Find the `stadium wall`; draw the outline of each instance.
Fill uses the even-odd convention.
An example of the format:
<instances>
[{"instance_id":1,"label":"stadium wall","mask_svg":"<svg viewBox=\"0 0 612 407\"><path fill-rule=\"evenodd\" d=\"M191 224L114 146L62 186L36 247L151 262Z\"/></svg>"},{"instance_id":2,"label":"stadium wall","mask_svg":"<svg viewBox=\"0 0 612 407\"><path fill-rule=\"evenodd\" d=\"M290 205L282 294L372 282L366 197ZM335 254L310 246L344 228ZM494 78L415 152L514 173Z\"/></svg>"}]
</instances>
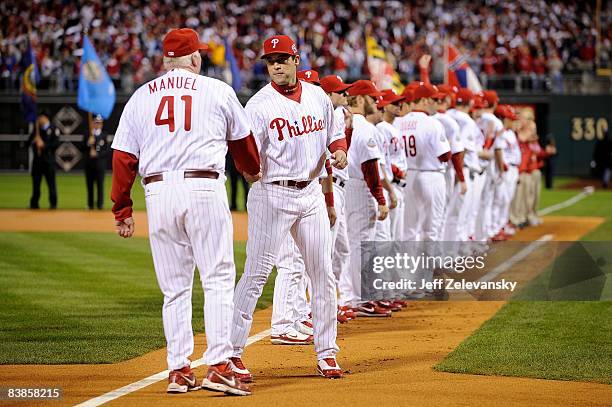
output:
<instances>
[{"instance_id":1,"label":"stadium wall","mask_svg":"<svg viewBox=\"0 0 612 407\"><path fill-rule=\"evenodd\" d=\"M542 142L552 137L557 145L558 154L555 160L555 173L559 175L585 176L590 174L590 163L596 141L606 136L611 118L612 95L541 95L501 94L501 103L532 106ZM87 113L76 107L76 96L39 96L39 107L49 110L53 121L62 131L61 141L66 144L60 151L62 157L58 160L65 171L82 169L82 161L75 152L82 149L82 140L87 131ZM28 170L27 126L23 118L19 95L0 96L0 170ZM128 99L128 95L118 95L116 105L110 118L105 122L104 129L111 134L117 126L123 107ZM246 103L246 99L240 101Z\"/></svg>"}]
</instances>

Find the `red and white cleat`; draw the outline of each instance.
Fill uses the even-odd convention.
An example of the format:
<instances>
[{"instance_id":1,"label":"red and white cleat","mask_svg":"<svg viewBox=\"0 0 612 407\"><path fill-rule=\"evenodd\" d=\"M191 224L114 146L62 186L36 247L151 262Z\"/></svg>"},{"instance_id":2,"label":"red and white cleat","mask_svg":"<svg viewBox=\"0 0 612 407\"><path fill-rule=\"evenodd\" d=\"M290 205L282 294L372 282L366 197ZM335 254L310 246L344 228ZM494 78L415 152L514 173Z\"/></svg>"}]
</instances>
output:
<instances>
[{"instance_id":1,"label":"red and white cleat","mask_svg":"<svg viewBox=\"0 0 612 407\"><path fill-rule=\"evenodd\" d=\"M248 386L242 383L240 379L236 377L236 374L233 370L233 365L229 362L213 365L215 366L210 366L206 377L202 383L202 388L219 392L223 392L228 395L246 396L251 394L251 391Z\"/></svg>"},{"instance_id":2,"label":"red and white cleat","mask_svg":"<svg viewBox=\"0 0 612 407\"><path fill-rule=\"evenodd\" d=\"M240 357L231 357L229 362L230 366L236 377L244 383L249 383L253 382L253 376L249 370L245 367Z\"/></svg>"},{"instance_id":3,"label":"red and white cleat","mask_svg":"<svg viewBox=\"0 0 612 407\"><path fill-rule=\"evenodd\" d=\"M197 380L195 374L191 371L190 366L186 366L181 369L177 370L172 370L169 374L168 380L167 393L185 393L189 391L199 390L201 386L198 386L196 382Z\"/></svg>"},{"instance_id":4,"label":"red and white cleat","mask_svg":"<svg viewBox=\"0 0 612 407\"><path fill-rule=\"evenodd\" d=\"M275 345L309 345L313 343L313 336L304 334L296 331L291 331L284 334L276 335L271 335L271 343Z\"/></svg>"},{"instance_id":5,"label":"red and white cleat","mask_svg":"<svg viewBox=\"0 0 612 407\"><path fill-rule=\"evenodd\" d=\"M343 373L340 367L337 363L335 358L325 358L318 361L317 367L317 371L320 376L331 379L338 379L343 377Z\"/></svg>"}]
</instances>

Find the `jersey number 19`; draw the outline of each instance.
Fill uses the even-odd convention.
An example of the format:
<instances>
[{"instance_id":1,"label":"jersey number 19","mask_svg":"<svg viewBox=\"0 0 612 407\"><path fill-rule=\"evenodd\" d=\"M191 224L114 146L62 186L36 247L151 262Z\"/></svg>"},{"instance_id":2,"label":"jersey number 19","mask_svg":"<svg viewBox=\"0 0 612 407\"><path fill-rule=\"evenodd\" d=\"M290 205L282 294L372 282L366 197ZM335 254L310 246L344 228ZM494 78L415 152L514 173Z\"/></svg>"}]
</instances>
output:
<instances>
[{"instance_id":1,"label":"jersey number 19","mask_svg":"<svg viewBox=\"0 0 612 407\"><path fill-rule=\"evenodd\" d=\"M158 107L155 119L156 126L169 125L169 132L173 133L175 131L174 110L174 96L163 96ZM184 131L190 131L191 127L192 96L188 95L184 95L180 98L185 104ZM162 115L167 111L166 118L162 119Z\"/></svg>"},{"instance_id":2,"label":"jersey number 19","mask_svg":"<svg viewBox=\"0 0 612 407\"><path fill-rule=\"evenodd\" d=\"M403 136L404 140L405 152L406 156L409 156L414 157L416 154L416 141L414 135L410 135L407 140L405 135Z\"/></svg>"}]
</instances>

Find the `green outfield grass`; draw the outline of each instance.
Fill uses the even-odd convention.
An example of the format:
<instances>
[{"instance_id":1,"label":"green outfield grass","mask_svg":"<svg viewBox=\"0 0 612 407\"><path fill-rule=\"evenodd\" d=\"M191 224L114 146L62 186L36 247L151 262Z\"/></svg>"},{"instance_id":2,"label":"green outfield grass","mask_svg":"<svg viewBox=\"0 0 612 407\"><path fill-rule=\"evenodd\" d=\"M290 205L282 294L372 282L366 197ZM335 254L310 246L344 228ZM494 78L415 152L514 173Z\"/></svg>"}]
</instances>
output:
<instances>
[{"instance_id":1,"label":"green outfield grass","mask_svg":"<svg viewBox=\"0 0 612 407\"><path fill-rule=\"evenodd\" d=\"M0 184L2 188L0 192L0 209L15 209L28 207L32 189L31 178L28 173L2 173L0 177ZM84 173L69 174L58 172L56 177L58 196L58 209L87 209L87 192ZM132 196L135 210L145 210L144 191L140 183L140 178L138 177L132 189ZM105 181L105 197L104 208L110 210L112 204L110 198L112 176L108 172ZM48 189L44 179L41 185L40 208L49 208ZM239 210L244 210L244 190L239 182L237 204ZM228 201L230 198L229 180L227 181Z\"/></svg>"},{"instance_id":2,"label":"green outfield grass","mask_svg":"<svg viewBox=\"0 0 612 407\"><path fill-rule=\"evenodd\" d=\"M508 303L491 319L436 366L436 370L460 373L530 377L550 379L591 381L612 384L612 302L588 302L566 301L561 302L513 301ZM585 241L612 241L612 191L598 191L573 206L551 214L557 216L597 216L606 218L604 223L581 239ZM542 207L561 202L575 195L577 191L567 190L542 191Z\"/></svg>"},{"instance_id":3,"label":"green outfield grass","mask_svg":"<svg viewBox=\"0 0 612 407\"><path fill-rule=\"evenodd\" d=\"M110 363L128 359L165 346L161 317L162 295L157 284L147 238L120 239L112 234L88 233L0 233L0 356L0 364ZM193 302L193 327L198 332L203 332L203 294L197 272L194 279ZM242 273L245 257L245 243L235 243L235 258L238 274ZM259 309L271 304L273 292L273 275L258 304Z\"/></svg>"}]
</instances>

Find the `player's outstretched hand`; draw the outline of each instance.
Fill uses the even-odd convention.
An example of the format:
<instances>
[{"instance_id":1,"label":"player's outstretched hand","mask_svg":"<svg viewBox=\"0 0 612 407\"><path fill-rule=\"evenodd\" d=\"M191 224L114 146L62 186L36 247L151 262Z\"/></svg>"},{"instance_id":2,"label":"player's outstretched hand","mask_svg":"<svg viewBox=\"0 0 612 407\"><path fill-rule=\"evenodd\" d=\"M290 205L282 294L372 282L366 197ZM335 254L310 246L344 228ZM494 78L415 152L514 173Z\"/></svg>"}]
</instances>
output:
<instances>
[{"instance_id":1,"label":"player's outstretched hand","mask_svg":"<svg viewBox=\"0 0 612 407\"><path fill-rule=\"evenodd\" d=\"M429 68L430 60L431 62L431 55L427 54L423 54L419 59L418 63L420 68L427 69Z\"/></svg>"},{"instance_id":2,"label":"player's outstretched hand","mask_svg":"<svg viewBox=\"0 0 612 407\"><path fill-rule=\"evenodd\" d=\"M251 175L245 172L246 173L243 173L244 178L250 183L253 183L260 180L262 176L261 172L255 175Z\"/></svg>"},{"instance_id":3,"label":"player's outstretched hand","mask_svg":"<svg viewBox=\"0 0 612 407\"><path fill-rule=\"evenodd\" d=\"M389 210L387 206L385 205L379 205L378 208L378 220L382 221L385 220L388 215Z\"/></svg>"},{"instance_id":4,"label":"player's outstretched hand","mask_svg":"<svg viewBox=\"0 0 612 407\"><path fill-rule=\"evenodd\" d=\"M397 197L394 191L393 190L389 192L390 203L389 208L391 210L392 210L396 208L398 203Z\"/></svg>"},{"instance_id":5,"label":"player's outstretched hand","mask_svg":"<svg viewBox=\"0 0 612 407\"><path fill-rule=\"evenodd\" d=\"M330 223L330 227L332 227L335 225L337 218L336 212L334 207L332 206L328 206L327 209L328 216Z\"/></svg>"},{"instance_id":6,"label":"player's outstretched hand","mask_svg":"<svg viewBox=\"0 0 612 407\"><path fill-rule=\"evenodd\" d=\"M467 186L466 182L460 182L460 191L461 195L465 195L467 191Z\"/></svg>"},{"instance_id":7,"label":"player's outstretched hand","mask_svg":"<svg viewBox=\"0 0 612 407\"><path fill-rule=\"evenodd\" d=\"M331 157L333 158L332 165L336 168L340 169L344 169L348 164L347 157L346 153L342 150L338 150L333 153L332 153Z\"/></svg>"},{"instance_id":8,"label":"player's outstretched hand","mask_svg":"<svg viewBox=\"0 0 612 407\"><path fill-rule=\"evenodd\" d=\"M122 221L117 221L115 222L118 235L124 238L129 238L133 236L135 229L135 225L134 221L132 217L128 217L130 218L127 218Z\"/></svg>"}]
</instances>

